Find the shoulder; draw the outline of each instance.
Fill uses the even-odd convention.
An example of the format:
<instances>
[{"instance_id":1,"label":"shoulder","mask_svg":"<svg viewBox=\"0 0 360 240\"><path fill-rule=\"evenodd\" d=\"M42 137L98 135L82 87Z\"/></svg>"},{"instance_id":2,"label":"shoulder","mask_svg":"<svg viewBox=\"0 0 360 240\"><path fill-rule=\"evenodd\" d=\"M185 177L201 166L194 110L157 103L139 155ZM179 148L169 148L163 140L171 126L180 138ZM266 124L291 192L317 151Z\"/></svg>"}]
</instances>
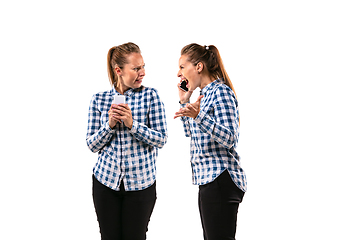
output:
<instances>
[{"instance_id":1,"label":"shoulder","mask_svg":"<svg viewBox=\"0 0 360 240\"><path fill-rule=\"evenodd\" d=\"M106 90L108 91L104 91L93 94L91 101L93 103L98 103L103 104L108 101L111 100L112 100L113 96L111 95L113 95L112 90Z\"/></svg>"},{"instance_id":2,"label":"shoulder","mask_svg":"<svg viewBox=\"0 0 360 240\"><path fill-rule=\"evenodd\" d=\"M157 89L151 87L147 87L143 86L141 90L139 90L140 94L145 95L143 96L147 96L151 98L159 99L159 94Z\"/></svg>"},{"instance_id":3,"label":"shoulder","mask_svg":"<svg viewBox=\"0 0 360 240\"><path fill-rule=\"evenodd\" d=\"M146 87L144 86L142 91L144 91L148 93L154 94L158 94L158 90L154 88L150 87Z\"/></svg>"},{"instance_id":4,"label":"shoulder","mask_svg":"<svg viewBox=\"0 0 360 240\"><path fill-rule=\"evenodd\" d=\"M219 83L215 85L214 90L216 94L221 95L228 94L233 95L233 92L231 88L225 84L223 83Z\"/></svg>"},{"instance_id":5,"label":"shoulder","mask_svg":"<svg viewBox=\"0 0 360 240\"><path fill-rule=\"evenodd\" d=\"M216 101L219 102L234 102L236 106L237 105L237 101L236 97L234 93L230 87L223 83L220 83L216 85L214 89L214 96Z\"/></svg>"},{"instance_id":6,"label":"shoulder","mask_svg":"<svg viewBox=\"0 0 360 240\"><path fill-rule=\"evenodd\" d=\"M104 91L93 94L93 98L102 98L108 96L112 96L112 90L106 90L108 91Z\"/></svg>"}]
</instances>

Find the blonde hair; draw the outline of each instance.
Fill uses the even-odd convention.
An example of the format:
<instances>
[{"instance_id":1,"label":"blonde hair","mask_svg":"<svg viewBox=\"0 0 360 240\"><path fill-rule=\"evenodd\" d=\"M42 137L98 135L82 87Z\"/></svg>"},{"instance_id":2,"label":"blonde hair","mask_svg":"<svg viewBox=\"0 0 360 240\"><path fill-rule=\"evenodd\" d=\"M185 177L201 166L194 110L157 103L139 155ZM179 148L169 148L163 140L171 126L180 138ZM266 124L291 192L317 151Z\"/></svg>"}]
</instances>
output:
<instances>
[{"instance_id":1,"label":"blonde hair","mask_svg":"<svg viewBox=\"0 0 360 240\"><path fill-rule=\"evenodd\" d=\"M120 68L121 68L125 67L123 66L128 63L127 58L128 55L132 53L141 53L140 48L135 44L131 42L116 46L115 46L109 49L107 57L107 69L109 80L111 84L112 85L116 86L118 79L118 78L115 71L115 67L116 65Z\"/></svg>"}]
</instances>

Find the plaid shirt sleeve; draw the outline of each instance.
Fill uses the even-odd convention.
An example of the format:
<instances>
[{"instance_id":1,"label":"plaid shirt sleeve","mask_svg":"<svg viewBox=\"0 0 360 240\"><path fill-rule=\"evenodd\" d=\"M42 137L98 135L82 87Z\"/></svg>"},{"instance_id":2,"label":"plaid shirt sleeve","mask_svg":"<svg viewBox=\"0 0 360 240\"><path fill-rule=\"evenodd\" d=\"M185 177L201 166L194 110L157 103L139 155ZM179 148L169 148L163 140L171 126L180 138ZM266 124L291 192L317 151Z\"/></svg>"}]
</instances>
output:
<instances>
[{"instance_id":1,"label":"plaid shirt sleeve","mask_svg":"<svg viewBox=\"0 0 360 240\"><path fill-rule=\"evenodd\" d=\"M88 124L86 141L89 148L93 153L97 152L100 150L109 142L115 131L111 129L108 122L104 125L101 125L100 118L101 118L101 114L97 106L96 95L94 95L91 100L89 109L88 118Z\"/></svg>"},{"instance_id":2,"label":"plaid shirt sleeve","mask_svg":"<svg viewBox=\"0 0 360 240\"><path fill-rule=\"evenodd\" d=\"M238 134L237 134L239 126L239 119L236 100L234 94L227 88L219 87L215 94L214 109L214 115L217 118L214 118L206 114L205 112L200 110L199 114L194 120L198 125L200 130L204 133L209 134L217 142L223 146L228 149L235 147L238 140Z\"/></svg>"},{"instance_id":3,"label":"plaid shirt sleeve","mask_svg":"<svg viewBox=\"0 0 360 240\"><path fill-rule=\"evenodd\" d=\"M191 137L190 124L189 120L191 119L189 117L185 117L183 116L181 117L180 118L183 124L185 135L187 137ZM182 108L186 106L186 104L181 104L180 108Z\"/></svg>"},{"instance_id":4,"label":"plaid shirt sleeve","mask_svg":"<svg viewBox=\"0 0 360 240\"><path fill-rule=\"evenodd\" d=\"M136 139L154 147L161 148L164 146L167 141L167 131L166 122L165 109L164 105L160 99L157 92L154 88L152 91L151 104L151 109L149 113L149 127L134 120L133 119L133 124L132 128L130 132Z\"/></svg>"}]
</instances>

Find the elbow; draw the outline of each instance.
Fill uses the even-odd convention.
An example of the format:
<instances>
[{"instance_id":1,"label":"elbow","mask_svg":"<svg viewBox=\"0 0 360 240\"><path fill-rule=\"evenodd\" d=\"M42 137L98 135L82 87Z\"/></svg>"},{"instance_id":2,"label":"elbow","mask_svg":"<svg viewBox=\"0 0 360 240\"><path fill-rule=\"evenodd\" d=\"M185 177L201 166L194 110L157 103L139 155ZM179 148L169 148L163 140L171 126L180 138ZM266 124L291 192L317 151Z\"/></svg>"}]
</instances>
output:
<instances>
[{"instance_id":1,"label":"elbow","mask_svg":"<svg viewBox=\"0 0 360 240\"><path fill-rule=\"evenodd\" d=\"M167 137L168 137L166 133L163 138L162 138L160 142L159 140L158 147L160 149L164 147L164 146L167 142Z\"/></svg>"},{"instance_id":2,"label":"elbow","mask_svg":"<svg viewBox=\"0 0 360 240\"><path fill-rule=\"evenodd\" d=\"M91 152L96 153L98 152L98 149L93 148L89 148Z\"/></svg>"},{"instance_id":3,"label":"elbow","mask_svg":"<svg viewBox=\"0 0 360 240\"><path fill-rule=\"evenodd\" d=\"M235 146L235 141L237 140L233 137L235 136L229 136L228 138L220 140L222 141L220 142L219 143L225 147L225 148L230 149L234 146Z\"/></svg>"},{"instance_id":4,"label":"elbow","mask_svg":"<svg viewBox=\"0 0 360 240\"><path fill-rule=\"evenodd\" d=\"M87 142L87 145L90 151L94 153L96 153L100 150L95 147L97 146L92 145L90 141L89 140L85 141Z\"/></svg>"},{"instance_id":5,"label":"elbow","mask_svg":"<svg viewBox=\"0 0 360 240\"><path fill-rule=\"evenodd\" d=\"M160 149L164 147L167 142L167 137L168 137L166 134L162 142Z\"/></svg>"},{"instance_id":6,"label":"elbow","mask_svg":"<svg viewBox=\"0 0 360 240\"><path fill-rule=\"evenodd\" d=\"M234 146L234 142L227 142L227 144L226 142L224 146L228 149L230 149Z\"/></svg>"},{"instance_id":7,"label":"elbow","mask_svg":"<svg viewBox=\"0 0 360 240\"><path fill-rule=\"evenodd\" d=\"M230 149L237 146L238 138L236 135L232 135L230 139L227 144L228 145L228 149Z\"/></svg>"}]
</instances>

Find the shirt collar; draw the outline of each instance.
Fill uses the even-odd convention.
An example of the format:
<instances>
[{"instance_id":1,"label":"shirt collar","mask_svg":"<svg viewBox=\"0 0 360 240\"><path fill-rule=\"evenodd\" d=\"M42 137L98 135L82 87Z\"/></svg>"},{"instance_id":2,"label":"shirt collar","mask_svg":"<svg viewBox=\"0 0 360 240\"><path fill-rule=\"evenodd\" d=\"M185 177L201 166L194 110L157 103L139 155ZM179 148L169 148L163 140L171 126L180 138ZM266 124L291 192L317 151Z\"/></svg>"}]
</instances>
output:
<instances>
[{"instance_id":1,"label":"shirt collar","mask_svg":"<svg viewBox=\"0 0 360 240\"><path fill-rule=\"evenodd\" d=\"M200 91L200 95L205 95L207 91L212 89L217 84L223 83L223 79L221 78L222 79L218 79L212 82L207 85Z\"/></svg>"},{"instance_id":2,"label":"shirt collar","mask_svg":"<svg viewBox=\"0 0 360 240\"><path fill-rule=\"evenodd\" d=\"M125 96L131 96L136 92L138 92L142 90L143 88L143 86L140 87L135 89L131 88L124 93ZM115 88L113 85L111 92L112 95L118 94L121 95Z\"/></svg>"}]
</instances>

